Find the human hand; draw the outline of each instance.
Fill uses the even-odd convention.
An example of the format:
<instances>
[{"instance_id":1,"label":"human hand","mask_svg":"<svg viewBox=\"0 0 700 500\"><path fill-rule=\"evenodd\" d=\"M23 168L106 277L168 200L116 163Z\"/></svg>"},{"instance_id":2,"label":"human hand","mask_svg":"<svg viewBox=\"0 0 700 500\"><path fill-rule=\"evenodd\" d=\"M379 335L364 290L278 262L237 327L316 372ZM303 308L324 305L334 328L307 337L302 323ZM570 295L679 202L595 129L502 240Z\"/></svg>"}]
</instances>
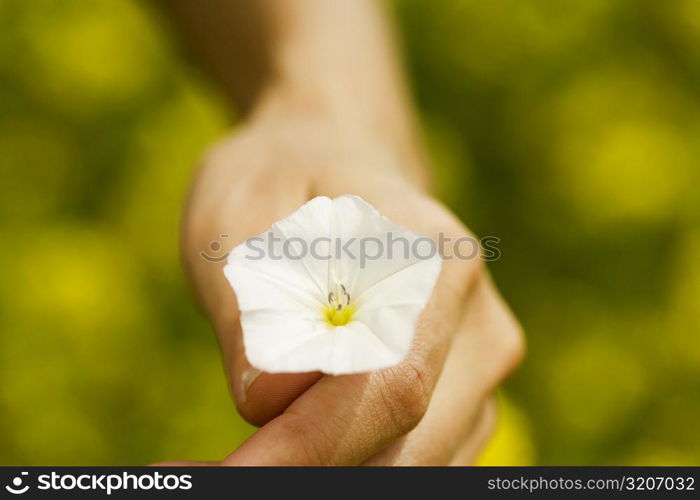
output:
<instances>
[{"instance_id":1,"label":"human hand","mask_svg":"<svg viewBox=\"0 0 700 500\"><path fill-rule=\"evenodd\" d=\"M406 160L389 145L320 113L301 112L287 105L268 105L237 133L216 145L203 162L186 211L183 229L183 253L192 283L218 334L231 392L242 417L261 428L219 464L226 465L355 465L470 464L489 432L495 417L488 396L519 361L524 347L519 327L496 292L480 259L445 260L434 293L420 318L411 351L400 366L357 375L326 376L319 373L287 374L260 373L250 366L245 356L235 295L222 272L224 262L210 262L199 254L224 233L231 247L266 230L273 222L286 216L314 196L360 195L386 216L416 232L435 238L441 232L454 239L469 233L450 212L425 193L419 182L407 175Z\"/></svg>"}]
</instances>

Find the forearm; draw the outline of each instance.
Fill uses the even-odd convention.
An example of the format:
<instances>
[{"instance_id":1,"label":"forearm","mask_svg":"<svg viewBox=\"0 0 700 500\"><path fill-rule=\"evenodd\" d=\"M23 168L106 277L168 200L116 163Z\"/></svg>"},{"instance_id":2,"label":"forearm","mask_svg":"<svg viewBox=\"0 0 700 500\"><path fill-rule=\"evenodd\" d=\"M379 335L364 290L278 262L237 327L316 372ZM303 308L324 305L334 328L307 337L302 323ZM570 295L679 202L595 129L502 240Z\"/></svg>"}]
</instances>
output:
<instances>
[{"instance_id":1,"label":"forearm","mask_svg":"<svg viewBox=\"0 0 700 500\"><path fill-rule=\"evenodd\" d=\"M167 2L203 60L223 85L237 107L247 114L259 115L281 110L322 115L334 121L339 129L357 131L384 142L398 154L398 159L413 176L421 177L422 154L410 103L389 26L380 5L372 0L210 0L202 2L175 0Z\"/></svg>"}]
</instances>

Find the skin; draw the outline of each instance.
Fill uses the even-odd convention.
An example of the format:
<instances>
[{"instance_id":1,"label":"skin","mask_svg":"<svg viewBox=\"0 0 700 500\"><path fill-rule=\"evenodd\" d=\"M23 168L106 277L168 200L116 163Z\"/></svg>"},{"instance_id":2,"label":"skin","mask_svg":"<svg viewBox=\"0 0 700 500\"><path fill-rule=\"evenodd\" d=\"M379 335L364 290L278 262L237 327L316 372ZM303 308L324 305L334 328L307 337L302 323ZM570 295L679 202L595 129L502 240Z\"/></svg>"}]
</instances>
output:
<instances>
[{"instance_id":1,"label":"skin","mask_svg":"<svg viewBox=\"0 0 700 500\"><path fill-rule=\"evenodd\" d=\"M351 192L364 198L383 214L419 233L437 238L439 231L454 239L470 233L459 220L429 194L429 164L422 149L387 23L377 5L369 0L222 1L191 2L181 0L165 3L204 63L246 116L241 126L210 149L199 169L183 219L182 255L195 292L217 331L231 392L242 417L261 428L223 460L207 464L236 465L458 465L472 463L491 430L496 415L489 396L519 362L523 354L523 340L519 326L496 291L481 259L445 261L434 293L420 318L409 357L396 367L364 374L337 376L262 373L251 367L245 356L235 295L222 274L223 263L210 263L199 254L225 233L229 248L263 231L316 195L334 197Z\"/></svg>"}]
</instances>

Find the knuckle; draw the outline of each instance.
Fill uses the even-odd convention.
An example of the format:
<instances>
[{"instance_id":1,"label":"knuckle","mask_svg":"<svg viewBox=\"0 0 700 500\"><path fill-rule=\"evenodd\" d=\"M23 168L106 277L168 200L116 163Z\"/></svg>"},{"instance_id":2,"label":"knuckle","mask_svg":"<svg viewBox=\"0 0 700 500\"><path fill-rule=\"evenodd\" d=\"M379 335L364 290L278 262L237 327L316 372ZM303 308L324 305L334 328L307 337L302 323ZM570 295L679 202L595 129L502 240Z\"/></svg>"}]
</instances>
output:
<instances>
[{"instance_id":1,"label":"knuckle","mask_svg":"<svg viewBox=\"0 0 700 500\"><path fill-rule=\"evenodd\" d=\"M463 278L466 284L466 289L467 293L471 292L475 285L483 279L487 274L486 264L484 259L482 257L482 250L478 247L476 256L466 261L461 261Z\"/></svg>"},{"instance_id":2,"label":"knuckle","mask_svg":"<svg viewBox=\"0 0 700 500\"><path fill-rule=\"evenodd\" d=\"M499 362L499 381L508 376L521 362L525 354L525 337L521 326L512 316L505 327L500 330L498 341L498 349L497 354Z\"/></svg>"},{"instance_id":3,"label":"knuckle","mask_svg":"<svg viewBox=\"0 0 700 500\"><path fill-rule=\"evenodd\" d=\"M496 385L504 380L521 362L525 354L525 338L522 328L485 273L473 297L473 302L476 322L470 324L470 328L474 328L478 331L483 331L484 335L483 349L490 362L486 373L489 384Z\"/></svg>"},{"instance_id":4,"label":"knuckle","mask_svg":"<svg viewBox=\"0 0 700 500\"><path fill-rule=\"evenodd\" d=\"M487 273L485 261L481 257L481 250L478 249L476 255L467 259L451 259L444 262L446 268L445 271L451 275L457 289L455 291L461 299L466 298L473 290L477 283L479 283Z\"/></svg>"},{"instance_id":5,"label":"knuckle","mask_svg":"<svg viewBox=\"0 0 700 500\"><path fill-rule=\"evenodd\" d=\"M386 372L384 376L383 399L386 411L395 429L402 435L410 431L421 421L427 410L430 398L430 385L428 381L427 371L423 362L415 358L410 358L400 365Z\"/></svg>"}]
</instances>

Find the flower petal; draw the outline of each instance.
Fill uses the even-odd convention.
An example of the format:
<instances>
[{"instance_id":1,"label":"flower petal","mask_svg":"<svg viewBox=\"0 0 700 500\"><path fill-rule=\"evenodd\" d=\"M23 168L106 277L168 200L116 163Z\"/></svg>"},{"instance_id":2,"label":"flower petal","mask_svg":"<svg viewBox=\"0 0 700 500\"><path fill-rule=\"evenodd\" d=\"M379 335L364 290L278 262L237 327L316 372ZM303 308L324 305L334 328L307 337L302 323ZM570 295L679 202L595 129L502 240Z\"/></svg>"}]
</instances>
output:
<instances>
[{"instance_id":1,"label":"flower petal","mask_svg":"<svg viewBox=\"0 0 700 500\"><path fill-rule=\"evenodd\" d=\"M324 197L315 197L289 216L277 222L267 231L242 243L231 251L224 272L236 292L240 310L256 309L286 310L313 307L317 309L326 303L329 260L313 258L308 247L312 241L325 240L329 238L333 204L331 199ZM325 250L316 247L316 255L328 254Z\"/></svg>"},{"instance_id":2,"label":"flower petal","mask_svg":"<svg viewBox=\"0 0 700 500\"><path fill-rule=\"evenodd\" d=\"M363 323L356 321L340 327L334 327L305 318L293 318L280 314L259 311L252 314L245 313L242 318L246 351L249 360L253 366L270 373L284 373L318 371L333 375L357 373L393 366L401 361L403 355L391 350Z\"/></svg>"},{"instance_id":3,"label":"flower petal","mask_svg":"<svg viewBox=\"0 0 700 500\"><path fill-rule=\"evenodd\" d=\"M407 354L411 346L418 318L430 298L441 268L441 261L438 256L428 260L417 262L400 270L369 287L357 300L357 312L354 319L364 324L383 342L385 346L401 358Z\"/></svg>"},{"instance_id":4,"label":"flower petal","mask_svg":"<svg viewBox=\"0 0 700 500\"><path fill-rule=\"evenodd\" d=\"M429 260L439 259L437 247L432 239L415 233L383 216L371 205L358 196L344 195L333 200L333 222L332 231L333 237L343 242L344 251L339 259L333 261L332 269L338 280L349 284L348 289L353 298L358 297L366 290L375 284L407 267Z\"/></svg>"},{"instance_id":5,"label":"flower petal","mask_svg":"<svg viewBox=\"0 0 700 500\"><path fill-rule=\"evenodd\" d=\"M310 342L316 339L321 339L327 336L331 327L317 317L296 312L264 310L243 311L241 317L246 354L250 363L257 368L271 373L288 372L302 372L315 371L319 369L318 356L318 342Z\"/></svg>"}]
</instances>

